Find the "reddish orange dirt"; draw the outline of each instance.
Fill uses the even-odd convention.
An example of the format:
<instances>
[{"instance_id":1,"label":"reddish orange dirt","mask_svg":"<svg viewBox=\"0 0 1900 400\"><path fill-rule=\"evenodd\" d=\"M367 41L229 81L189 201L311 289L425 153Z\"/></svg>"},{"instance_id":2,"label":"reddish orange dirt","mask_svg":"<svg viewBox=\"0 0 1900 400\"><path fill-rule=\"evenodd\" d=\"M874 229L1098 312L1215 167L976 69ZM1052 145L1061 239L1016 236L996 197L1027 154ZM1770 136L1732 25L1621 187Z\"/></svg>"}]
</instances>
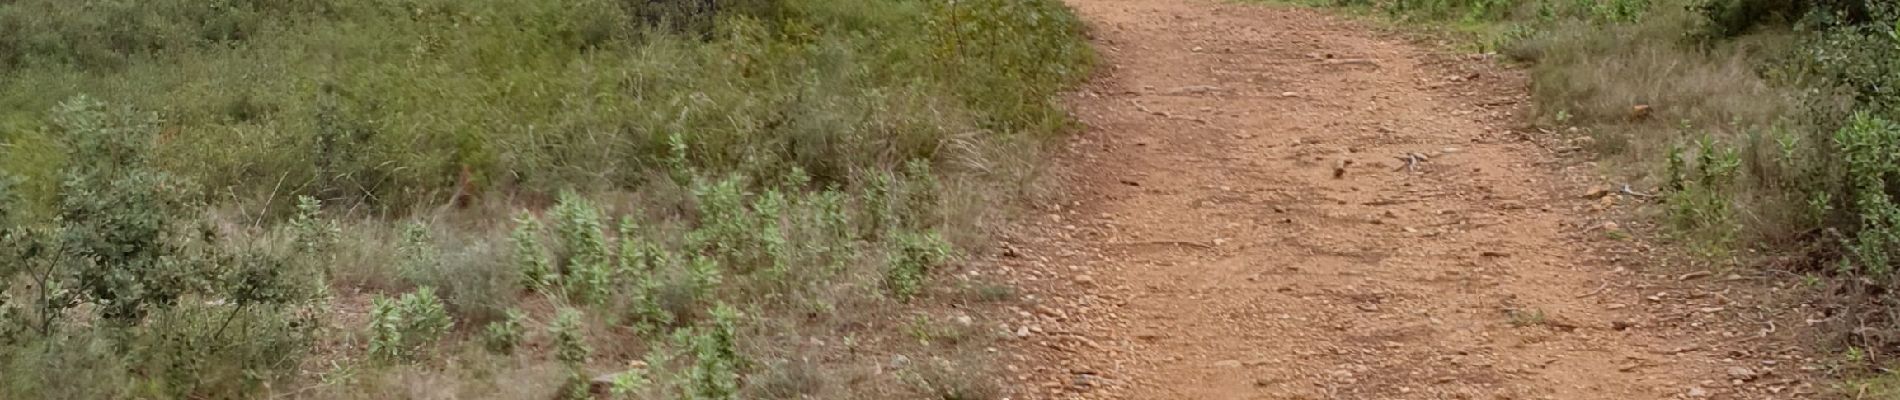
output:
<instances>
[{"instance_id":1,"label":"reddish orange dirt","mask_svg":"<svg viewBox=\"0 0 1900 400\"><path fill-rule=\"evenodd\" d=\"M995 262L1030 289L1030 301L1006 323L1021 354L1005 364L1016 398L1163 399L1563 399L1792 398L1816 390L1798 377L1789 353L1761 352L1789 329L1732 317L1751 307L1727 289L1679 289L1643 281L1695 281L1640 264L1642 246L1608 235L1603 208L1640 199L1619 190L1591 191L1595 173L1513 128L1528 101L1522 74L1477 55L1448 54L1323 12L1304 8L1196 0L1069 0L1087 22L1103 59L1104 74L1071 98L1071 107L1086 128L1052 167L1067 195L1060 206L1047 206L1007 234Z\"/></svg>"}]
</instances>

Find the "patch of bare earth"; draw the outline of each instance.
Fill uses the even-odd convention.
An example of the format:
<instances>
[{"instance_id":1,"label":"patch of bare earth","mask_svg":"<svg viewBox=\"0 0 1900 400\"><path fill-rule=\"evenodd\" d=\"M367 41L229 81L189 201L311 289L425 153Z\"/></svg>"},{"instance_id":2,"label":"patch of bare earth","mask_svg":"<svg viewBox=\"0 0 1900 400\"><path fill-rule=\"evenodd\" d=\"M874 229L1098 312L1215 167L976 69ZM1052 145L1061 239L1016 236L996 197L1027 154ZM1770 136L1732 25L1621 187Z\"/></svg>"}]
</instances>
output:
<instances>
[{"instance_id":1,"label":"patch of bare earth","mask_svg":"<svg viewBox=\"0 0 1900 400\"><path fill-rule=\"evenodd\" d=\"M1795 398L1817 392L1795 347L1801 326L1764 316L1799 314L1765 310L1768 279L1743 272L1703 273L1695 261L1667 257L1623 233L1645 231L1604 222L1643 195L1590 188L1603 183L1570 143L1527 135L1514 125L1527 96L1523 77L1482 57L1446 54L1313 10L1195 0L1071 0L1091 25L1106 73L1070 101L1087 128L1055 166L1070 199L1047 207L1006 234L1000 252L984 260L1030 289L1027 304L1004 317L1016 357L1003 359L1018 398L1191 399L1540 399Z\"/></svg>"}]
</instances>

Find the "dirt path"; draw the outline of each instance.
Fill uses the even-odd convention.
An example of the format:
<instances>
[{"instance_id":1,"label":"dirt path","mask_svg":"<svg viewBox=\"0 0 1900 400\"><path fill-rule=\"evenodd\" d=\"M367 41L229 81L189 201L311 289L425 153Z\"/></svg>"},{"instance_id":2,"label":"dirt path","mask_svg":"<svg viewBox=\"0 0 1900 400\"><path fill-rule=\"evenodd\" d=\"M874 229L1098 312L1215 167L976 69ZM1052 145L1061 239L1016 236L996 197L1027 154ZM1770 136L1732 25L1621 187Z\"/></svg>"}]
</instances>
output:
<instances>
[{"instance_id":1,"label":"dirt path","mask_svg":"<svg viewBox=\"0 0 1900 400\"><path fill-rule=\"evenodd\" d=\"M1313 10L1201 0L1070 0L1090 23L1109 72L1071 102L1088 129L1059 165L1075 202L1049 210L1010 239L1007 257L1030 286L1043 286L1041 305L1018 311L1026 322L1014 329L1038 359L1008 366L1027 384L1026 397L1160 399L1643 399L1693 397L1735 398L1774 364L1710 350L1698 336L1701 324L1646 314L1640 292L1610 287L1624 269L1578 237L1603 237L1602 226L1573 217L1596 205L1547 150L1506 129L1525 97L1521 77L1471 57L1438 54Z\"/></svg>"}]
</instances>

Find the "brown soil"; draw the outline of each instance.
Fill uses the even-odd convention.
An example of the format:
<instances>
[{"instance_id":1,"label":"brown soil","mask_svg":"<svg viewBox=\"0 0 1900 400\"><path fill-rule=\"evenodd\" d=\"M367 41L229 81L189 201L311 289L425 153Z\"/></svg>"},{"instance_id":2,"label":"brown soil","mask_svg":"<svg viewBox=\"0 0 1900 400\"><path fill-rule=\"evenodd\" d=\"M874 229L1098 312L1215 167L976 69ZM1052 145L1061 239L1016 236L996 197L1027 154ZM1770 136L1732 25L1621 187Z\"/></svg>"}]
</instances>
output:
<instances>
[{"instance_id":1,"label":"brown soil","mask_svg":"<svg viewBox=\"0 0 1900 400\"><path fill-rule=\"evenodd\" d=\"M1522 75L1479 56L1447 54L1310 9L1193 0L1070 0L1091 26L1106 72L1070 102L1087 131L1075 138L1055 168L1070 198L1019 225L993 261L1030 289L1030 302L1006 323L1020 355L1005 365L1018 387L1015 398L1211 399L1523 399L1792 398L1818 391L1801 376L1799 351L1786 346L1795 328L1754 319L1759 290L1730 284L1752 277L1663 266L1627 228L1602 221L1642 197L1588 188L1604 182L1563 142L1539 143L1515 128L1527 96Z\"/></svg>"}]
</instances>

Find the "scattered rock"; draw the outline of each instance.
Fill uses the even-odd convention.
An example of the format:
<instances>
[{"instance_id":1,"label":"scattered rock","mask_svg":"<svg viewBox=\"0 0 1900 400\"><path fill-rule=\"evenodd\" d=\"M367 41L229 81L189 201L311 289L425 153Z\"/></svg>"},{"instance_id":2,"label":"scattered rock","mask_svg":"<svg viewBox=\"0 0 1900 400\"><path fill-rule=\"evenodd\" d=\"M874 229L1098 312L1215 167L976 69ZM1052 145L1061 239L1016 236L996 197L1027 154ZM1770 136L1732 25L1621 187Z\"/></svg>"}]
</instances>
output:
<instances>
[{"instance_id":1,"label":"scattered rock","mask_svg":"<svg viewBox=\"0 0 1900 400\"><path fill-rule=\"evenodd\" d=\"M1704 398L1709 397L1710 393L1705 389L1698 386L1691 386L1687 391L1687 396L1693 398Z\"/></svg>"},{"instance_id":2,"label":"scattered rock","mask_svg":"<svg viewBox=\"0 0 1900 400\"><path fill-rule=\"evenodd\" d=\"M1090 275L1082 274L1083 275L1078 275L1073 278L1074 282L1080 285L1087 286L1091 286L1094 284L1094 280Z\"/></svg>"},{"instance_id":3,"label":"scattered rock","mask_svg":"<svg viewBox=\"0 0 1900 400\"><path fill-rule=\"evenodd\" d=\"M1747 381L1752 380L1757 377L1757 373L1754 371L1744 367L1737 366L1735 367L1730 367L1727 371L1728 375L1733 379Z\"/></svg>"},{"instance_id":4,"label":"scattered rock","mask_svg":"<svg viewBox=\"0 0 1900 400\"><path fill-rule=\"evenodd\" d=\"M899 354L892 357L888 364L891 370L896 370L906 368L910 362L910 360L907 356Z\"/></svg>"}]
</instances>

